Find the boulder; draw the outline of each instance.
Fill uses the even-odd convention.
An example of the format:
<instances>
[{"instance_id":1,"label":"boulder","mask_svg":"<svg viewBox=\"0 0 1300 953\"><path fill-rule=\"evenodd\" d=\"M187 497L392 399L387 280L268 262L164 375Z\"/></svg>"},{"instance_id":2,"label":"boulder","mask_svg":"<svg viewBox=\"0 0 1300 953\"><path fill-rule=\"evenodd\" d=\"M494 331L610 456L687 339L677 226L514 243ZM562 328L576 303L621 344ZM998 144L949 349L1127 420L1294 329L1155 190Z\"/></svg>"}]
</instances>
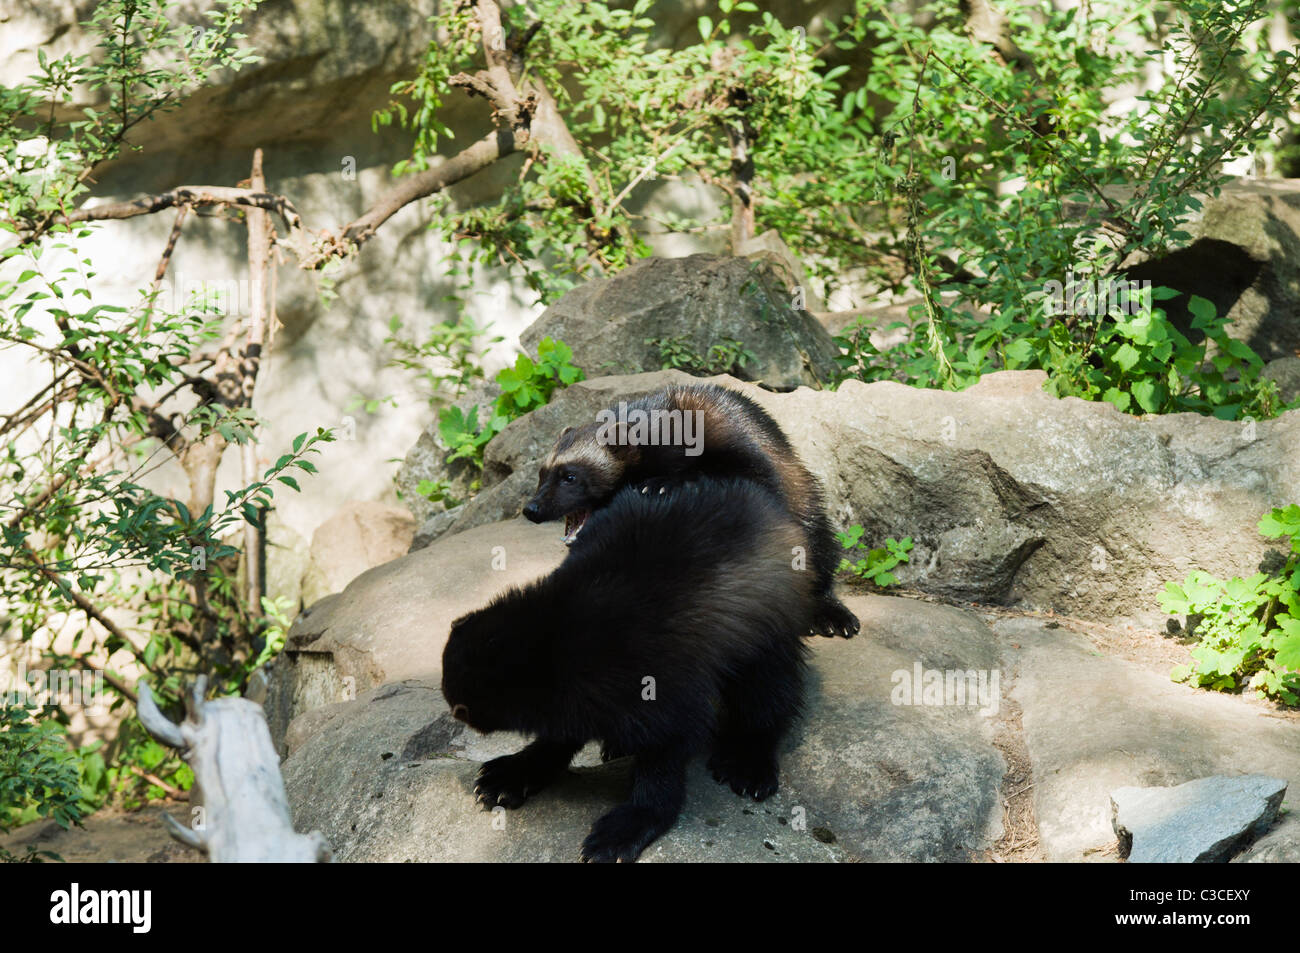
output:
<instances>
[{"instance_id":1,"label":"boulder","mask_svg":"<svg viewBox=\"0 0 1300 953\"><path fill-rule=\"evenodd\" d=\"M838 351L828 333L807 310L791 306L803 276L793 274L780 256L766 251L748 259L698 254L679 259L644 258L608 279L590 281L570 291L523 332L520 342L532 352L545 336L561 340L573 348L574 360L590 377L612 372L633 374L662 368L660 349L650 341L676 338L691 355L704 356L713 345L740 340L755 359L738 370L746 378L774 390L790 390L801 385L822 386L832 381Z\"/></svg>"},{"instance_id":2,"label":"boulder","mask_svg":"<svg viewBox=\"0 0 1300 953\"><path fill-rule=\"evenodd\" d=\"M911 560L896 573L904 585L944 597L1056 611L1095 619L1129 619L1164 626L1155 595L1196 567L1222 576L1252 574L1275 544L1258 536L1256 522L1268 509L1300 500L1300 412L1290 411L1271 421L1231 422L1189 413L1137 419L1106 404L1044 394L1042 371L1008 371L987 376L964 392L919 389L888 382L846 382L836 391L773 393L725 376L709 379L751 395L775 417L809 468L824 481L834 522L864 525L868 541L910 536L916 541ZM670 383L692 380L678 371L587 380L557 393L550 404L513 423L487 447L482 489L447 532L452 534L517 515L535 487L538 464L563 428L592 420L596 411Z\"/></svg>"},{"instance_id":3,"label":"boulder","mask_svg":"<svg viewBox=\"0 0 1300 953\"><path fill-rule=\"evenodd\" d=\"M973 705L897 704L896 686L919 664L927 669L995 670L998 656L989 628L968 612L874 595L848 599L874 637L851 640L814 639L808 711L783 754L781 788L773 798L757 804L715 783L698 761L691 766L685 811L675 827L646 850L643 861L700 861L966 860L1000 834L1002 758L991 744L993 721ZM593 821L627 796L628 759L601 765L595 745L583 750L570 774L516 811L485 813L474 802L471 787L481 761L520 749L525 739L506 735L481 736L451 718L439 691L432 639L423 656L426 674L377 687L354 700L300 715L291 726L284 775L297 827L322 830L340 861L576 861L579 847Z\"/></svg>"},{"instance_id":4,"label":"boulder","mask_svg":"<svg viewBox=\"0 0 1300 953\"><path fill-rule=\"evenodd\" d=\"M1283 357L1269 362L1265 367L1261 376L1277 383L1282 401L1286 403L1290 403L1300 397L1300 357Z\"/></svg>"},{"instance_id":5,"label":"boulder","mask_svg":"<svg viewBox=\"0 0 1300 953\"><path fill-rule=\"evenodd\" d=\"M807 269L803 263L790 249L775 230L769 229L741 243L735 250L736 255L742 257L771 256L784 268L789 285L793 290L803 289L803 303L795 305L816 315L825 310L825 302L813 289Z\"/></svg>"},{"instance_id":6,"label":"boulder","mask_svg":"<svg viewBox=\"0 0 1300 953\"><path fill-rule=\"evenodd\" d=\"M384 503L355 501L347 504L317 528L312 538L309 561L302 581L302 599L308 607L325 596L341 591L354 579L368 569L390 561L406 553L414 535L414 519L405 508Z\"/></svg>"},{"instance_id":7,"label":"boulder","mask_svg":"<svg viewBox=\"0 0 1300 953\"><path fill-rule=\"evenodd\" d=\"M268 700L268 709L288 698L291 717L323 703L352 698L383 683L439 672L442 651L452 620L485 604L502 590L545 574L559 564L566 551L555 524L538 526L521 519L483 526L408 555L404 554L362 573L339 594L320 601L297 619L286 636L285 659L272 679L275 702Z\"/></svg>"},{"instance_id":8,"label":"boulder","mask_svg":"<svg viewBox=\"0 0 1300 953\"><path fill-rule=\"evenodd\" d=\"M1150 788L1124 787L1111 792L1112 823L1119 840L1121 854L1131 862L1185 863L1227 861L1247 842L1268 829L1275 819L1288 785L1286 781L1262 775L1230 777L1220 776L1199 779L1175 786Z\"/></svg>"},{"instance_id":9,"label":"boulder","mask_svg":"<svg viewBox=\"0 0 1300 953\"><path fill-rule=\"evenodd\" d=\"M1126 269L1128 279L1166 286L1209 299L1232 324L1232 336L1245 341L1266 360L1300 353L1300 179L1276 180L1237 180L1226 185L1217 196L1204 196L1202 208L1192 214L1184 227L1191 240L1185 247ZM1190 323L1185 297L1163 303L1172 320L1186 328Z\"/></svg>"},{"instance_id":10,"label":"boulder","mask_svg":"<svg viewBox=\"0 0 1300 953\"><path fill-rule=\"evenodd\" d=\"M449 509L434 513L423 522L415 533L408 551L413 552L427 546L452 527L462 514L465 506L461 504Z\"/></svg>"}]
</instances>

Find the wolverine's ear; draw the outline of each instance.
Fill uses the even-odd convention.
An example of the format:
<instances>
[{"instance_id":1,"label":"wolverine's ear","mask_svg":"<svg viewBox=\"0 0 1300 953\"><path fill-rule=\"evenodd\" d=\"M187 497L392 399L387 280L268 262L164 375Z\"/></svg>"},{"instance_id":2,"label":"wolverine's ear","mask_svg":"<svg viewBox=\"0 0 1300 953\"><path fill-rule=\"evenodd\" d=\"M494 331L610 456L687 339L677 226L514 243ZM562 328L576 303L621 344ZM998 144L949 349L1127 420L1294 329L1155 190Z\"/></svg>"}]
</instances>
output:
<instances>
[{"instance_id":1,"label":"wolverine's ear","mask_svg":"<svg viewBox=\"0 0 1300 953\"><path fill-rule=\"evenodd\" d=\"M561 439L570 433L574 430L574 426L566 426L560 433L557 439Z\"/></svg>"}]
</instances>

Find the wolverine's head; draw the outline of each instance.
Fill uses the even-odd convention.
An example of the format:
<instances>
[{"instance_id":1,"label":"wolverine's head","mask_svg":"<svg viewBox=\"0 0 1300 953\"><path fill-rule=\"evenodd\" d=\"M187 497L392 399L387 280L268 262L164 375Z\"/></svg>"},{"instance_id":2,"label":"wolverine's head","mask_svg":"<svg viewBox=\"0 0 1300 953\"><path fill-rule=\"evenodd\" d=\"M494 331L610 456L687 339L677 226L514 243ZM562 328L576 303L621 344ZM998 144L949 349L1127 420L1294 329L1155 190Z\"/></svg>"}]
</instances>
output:
<instances>
[{"instance_id":1,"label":"wolverine's head","mask_svg":"<svg viewBox=\"0 0 1300 953\"><path fill-rule=\"evenodd\" d=\"M539 523L565 517L565 542L572 544L592 510L606 504L618 485L625 466L620 446L602 444L597 438L598 426L594 424L578 429L569 427L562 432L554 448L540 468L537 492L523 509L523 515L532 522Z\"/></svg>"},{"instance_id":2,"label":"wolverine's head","mask_svg":"<svg viewBox=\"0 0 1300 953\"><path fill-rule=\"evenodd\" d=\"M538 711L544 708L543 699L548 683L547 643L549 628L529 616L521 616L518 602L513 594L506 594L488 606L454 621L443 653L441 689L453 716L483 734L503 730L529 731Z\"/></svg>"}]
</instances>

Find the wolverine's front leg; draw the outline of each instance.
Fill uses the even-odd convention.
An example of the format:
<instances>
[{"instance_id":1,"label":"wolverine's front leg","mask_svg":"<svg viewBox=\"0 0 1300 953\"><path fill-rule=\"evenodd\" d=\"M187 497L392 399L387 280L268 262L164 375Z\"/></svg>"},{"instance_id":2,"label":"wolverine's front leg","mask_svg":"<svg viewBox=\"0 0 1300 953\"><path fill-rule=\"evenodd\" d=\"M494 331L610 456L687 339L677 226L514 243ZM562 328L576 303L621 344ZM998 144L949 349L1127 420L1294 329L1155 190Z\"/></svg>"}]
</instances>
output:
<instances>
[{"instance_id":1,"label":"wolverine's front leg","mask_svg":"<svg viewBox=\"0 0 1300 953\"><path fill-rule=\"evenodd\" d=\"M477 775L474 790L476 801L488 809L498 806L513 808L521 806L529 796L541 790L565 769L582 745L539 738L518 753L493 759L484 764Z\"/></svg>"}]
</instances>

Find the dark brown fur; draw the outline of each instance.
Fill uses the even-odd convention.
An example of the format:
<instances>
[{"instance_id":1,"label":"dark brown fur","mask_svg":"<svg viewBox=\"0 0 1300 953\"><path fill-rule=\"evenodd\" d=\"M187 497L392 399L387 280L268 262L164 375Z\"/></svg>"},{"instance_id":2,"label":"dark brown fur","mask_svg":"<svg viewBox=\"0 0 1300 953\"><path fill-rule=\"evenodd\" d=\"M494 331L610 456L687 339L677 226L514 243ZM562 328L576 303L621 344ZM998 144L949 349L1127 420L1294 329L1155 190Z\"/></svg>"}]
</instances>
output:
<instances>
[{"instance_id":1,"label":"dark brown fur","mask_svg":"<svg viewBox=\"0 0 1300 953\"><path fill-rule=\"evenodd\" d=\"M647 492L661 492L666 486L704 476L751 479L778 496L805 531L804 544L820 602L812 630L819 634L851 637L860 627L857 619L833 594L833 581L842 553L826 514L821 483L806 469L779 426L757 403L742 394L714 385L673 386L627 404L627 411L700 413L702 417L703 453L692 457L682 443L635 446L626 440L626 428L616 430L618 439L606 445L599 440L603 426L600 421L564 431L540 469L538 491L524 508L524 516L537 523L564 517L570 540L590 513L607 504L619 488L639 485Z\"/></svg>"},{"instance_id":2,"label":"dark brown fur","mask_svg":"<svg viewBox=\"0 0 1300 953\"><path fill-rule=\"evenodd\" d=\"M779 497L749 480L703 478L648 496L628 486L597 512L562 564L550 575L497 597L490 605L454 621L444 653L442 689L453 716L481 732L517 731L535 738L523 751L486 762L475 783L475 795L485 808L515 808L562 773L580 747L592 740L634 761L631 798L596 822L581 851L585 861L629 861L674 824L684 802L687 761L697 752L707 752L714 777L741 795L761 801L777 790L779 746L801 709L806 650L803 638L815 605L810 574L791 568L790 551L804 535Z\"/></svg>"}]
</instances>

